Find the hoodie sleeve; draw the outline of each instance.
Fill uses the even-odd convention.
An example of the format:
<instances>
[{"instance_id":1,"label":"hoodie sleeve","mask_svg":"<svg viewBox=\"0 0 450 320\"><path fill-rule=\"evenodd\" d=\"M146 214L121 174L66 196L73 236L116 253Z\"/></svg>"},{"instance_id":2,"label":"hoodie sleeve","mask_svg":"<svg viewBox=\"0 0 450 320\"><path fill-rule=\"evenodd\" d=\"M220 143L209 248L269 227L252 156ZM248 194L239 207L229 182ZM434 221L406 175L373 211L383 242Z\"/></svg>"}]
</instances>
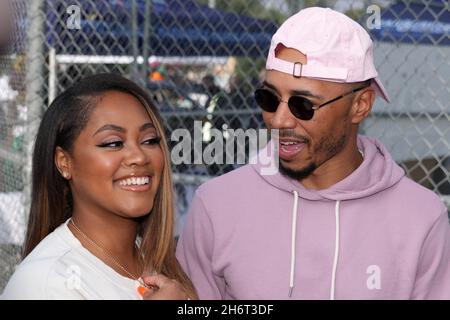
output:
<instances>
[{"instance_id":1,"label":"hoodie sleeve","mask_svg":"<svg viewBox=\"0 0 450 320\"><path fill-rule=\"evenodd\" d=\"M225 288L225 279L214 274L213 269L214 231L212 223L203 202L197 192L192 202L183 231L178 242L176 256L182 267L193 283L198 293L200 299L207 299L216 300L224 298Z\"/></svg>"},{"instance_id":2,"label":"hoodie sleeve","mask_svg":"<svg viewBox=\"0 0 450 320\"><path fill-rule=\"evenodd\" d=\"M422 247L421 257L419 263L414 289L411 298L414 299L443 299L447 300L450 299L450 227L447 210L445 207L443 212L435 222L429 232Z\"/></svg>"}]
</instances>

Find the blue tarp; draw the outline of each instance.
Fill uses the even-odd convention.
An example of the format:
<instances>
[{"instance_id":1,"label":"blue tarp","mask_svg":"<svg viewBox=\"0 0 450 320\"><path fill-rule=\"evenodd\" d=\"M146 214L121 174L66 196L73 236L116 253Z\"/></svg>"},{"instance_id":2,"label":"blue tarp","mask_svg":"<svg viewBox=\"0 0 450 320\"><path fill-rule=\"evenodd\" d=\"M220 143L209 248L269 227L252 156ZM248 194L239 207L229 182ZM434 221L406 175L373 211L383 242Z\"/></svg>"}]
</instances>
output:
<instances>
[{"instance_id":1,"label":"blue tarp","mask_svg":"<svg viewBox=\"0 0 450 320\"><path fill-rule=\"evenodd\" d=\"M418 3L410 1L396 1L392 5L382 9L381 16L381 28L371 30L370 32L374 40L389 42L419 44L442 45L450 45L450 13L448 0L433 0L422 3Z\"/></svg>"},{"instance_id":2,"label":"blue tarp","mask_svg":"<svg viewBox=\"0 0 450 320\"><path fill-rule=\"evenodd\" d=\"M161 56L265 56L269 46L271 37L276 30L276 25L272 21L256 19L232 13L223 12L199 4L192 0L152 0L149 24L149 54ZM106 0L102 1L82 0L76 0L71 3L77 5L81 8L81 30L69 30L66 25L67 17L67 1L59 0L47 1L47 42L48 46L55 48L58 54L107 55L132 55L132 0ZM137 19L138 49L140 55L143 51L145 0L137 0Z\"/></svg>"}]
</instances>

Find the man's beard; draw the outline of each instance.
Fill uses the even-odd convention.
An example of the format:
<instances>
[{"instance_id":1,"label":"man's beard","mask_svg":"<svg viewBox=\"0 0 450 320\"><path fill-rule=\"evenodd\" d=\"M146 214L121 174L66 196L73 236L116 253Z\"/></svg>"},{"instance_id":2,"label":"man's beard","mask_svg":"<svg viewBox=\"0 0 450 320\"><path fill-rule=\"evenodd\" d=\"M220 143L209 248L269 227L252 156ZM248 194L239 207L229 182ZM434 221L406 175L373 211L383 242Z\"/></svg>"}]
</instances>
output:
<instances>
[{"instance_id":1,"label":"man's beard","mask_svg":"<svg viewBox=\"0 0 450 320\"><path fill-rule=\"evenodd\" d=\"M313 152L317 154L323 153L325 156L325 160L320 162L321 163L313 162L309 163L306 167L301 169L289 168L283 165L281 160L279 164L279 169L280 173L292 179L300 181L306 178L311 174L321 165L333 157L344 149L348 137L345 133L336 140L332 140L325 137L319 141L318 146Z\"/></svg>"},{"instance_id":2,"label":"man's beard","mask_svg":"<svg viewBox=\"0 0 450 320\"><path fill-rule=\"evenodd\" d=\"M307 177L313 172L317 169L317 165L314 163L309 164L306 168L298 170L292 169L285 167L280 161L279 165L279 169L280 173L292 179L297 180L301 180Z\"/></svg>"}]
</instances>

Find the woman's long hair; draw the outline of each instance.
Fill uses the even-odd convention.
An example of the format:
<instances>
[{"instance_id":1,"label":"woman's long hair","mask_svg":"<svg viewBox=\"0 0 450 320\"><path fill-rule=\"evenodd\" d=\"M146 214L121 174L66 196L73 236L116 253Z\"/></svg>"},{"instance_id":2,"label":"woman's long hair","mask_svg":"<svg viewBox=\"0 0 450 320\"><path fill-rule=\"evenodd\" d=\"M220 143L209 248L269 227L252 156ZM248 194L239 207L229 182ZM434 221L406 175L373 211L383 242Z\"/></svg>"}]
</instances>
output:
<instances>
[{"instance_id":1,"label":"woman's long hair","mask_svg":"<svg viewBox=\"0 0 450 320\"><path fill-rule=\"evenodd\" d=\"M142 238L141 248L144 258L144 268L147 272L155 271L180 282L185 288L190 297L196 297L195 290L191 282L181 268L175 256L175 241L173 232L175 223L174 203L170 157L164 130L160 116L154 104L145 91L133 82L117 74L99 74L84 78L65 91L55 99L43 116L38 132L33 154L32 169L32 198L25 245L23 254L24 258L34 249L41 240L72 216L72 196L68 182L61 176L55 164L55 147L59 147L71 153L75 141L87 123L91 113L100 97L108 91L118 91L130 94L137 98L146 109L161 139L160 146L164 156L164 164L162 176L151 212L141 223L138 229Z\"/></svg>"}]
</instances>

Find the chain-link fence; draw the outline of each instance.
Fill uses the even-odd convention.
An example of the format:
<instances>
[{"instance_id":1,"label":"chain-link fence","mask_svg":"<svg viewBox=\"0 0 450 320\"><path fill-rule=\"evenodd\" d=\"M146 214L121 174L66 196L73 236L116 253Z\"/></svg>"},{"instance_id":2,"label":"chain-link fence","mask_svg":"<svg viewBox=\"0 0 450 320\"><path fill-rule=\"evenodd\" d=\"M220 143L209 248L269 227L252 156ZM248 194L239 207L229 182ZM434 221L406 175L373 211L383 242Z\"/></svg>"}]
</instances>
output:
<instances>
[{"instance_id":1,"label":"chain-link fence","mask_svg":"<svg viewBox=\"0 0 450 320\"><path fill-rule=\"evenodd\" d=\"M18 253L24 237L30 191L30 165L33 143L42 113L55 96L77 80L89 74L109 71L122 73L147 88L154 98L166 122L167 134L180 127L194 130L193 121L199 121L205 145L209 142L211 128L258 128L263 126L261 115L252 98L253 90L260 80L271 36L284 19L301 8L315 5L332 7L347 14L361 23L371 34L375 42L375 58L379 73L392 98L391 106L378 100L371 116L361 128L362 133L378 138L388 147L396 161L404 167L411 178L436 192L450 205L450 151L449 33L450 15L448 0L409 1L403 0L365 1L359 0L309 1L275 0L70 0L9 0L13 19L11 50L0 57L0 292L19 258ZM236 165L174 164L177 205L181 226L185 211L199 183L233 169Z\"/></svg>"},{"instance_id":2,"label":"chain-link fence","mask_svg":"<svg viewBox=\"0 0 450 320\"><path fill-rule=\"evenodd\" d=\"M0 292L5 282L20 258L20 247L23 241L25 225L25 214L24 207L25 201L24 190L25 180L22 175L24 152L23 138L26 127L25 76L26 29L19 22L25 19L27 4L23 1L16 1L10 5L3 0L0 4Z\"/></svg>"}]
</instances>

